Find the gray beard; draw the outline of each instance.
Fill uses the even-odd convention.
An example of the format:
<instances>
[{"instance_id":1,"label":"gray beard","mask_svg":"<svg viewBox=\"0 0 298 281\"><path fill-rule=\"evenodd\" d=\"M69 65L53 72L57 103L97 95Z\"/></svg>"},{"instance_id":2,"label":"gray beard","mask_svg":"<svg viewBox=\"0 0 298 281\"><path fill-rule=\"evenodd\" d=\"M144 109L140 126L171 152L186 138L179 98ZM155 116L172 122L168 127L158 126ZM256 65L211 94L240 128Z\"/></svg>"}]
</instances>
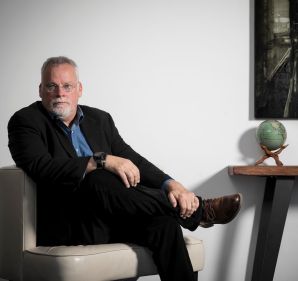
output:
<instances>
[{"instance_id":1,"label":"gray beard","mask_svg":"<svg viewBox=\"0 0 298 281\"><path fill-rule=\"evenodd\" d=\"M71 112L71 106L69 106L62 108L58 106L54 106L52 103L51 106L50 111L54 114L61 120L63 121L64 120L68 117L70 116Z\"/></svg>"},{"instance_id":2,"label":"gray beard","mask_svg":"<svg viewBox=\"0 0 298 281\"><path fill-rule=\"evenodd\" d=\"M67 118L70 114L70 108L62 109L55 108L51 111L60 119L63 120Z\"/></svg>"}]
</instances>

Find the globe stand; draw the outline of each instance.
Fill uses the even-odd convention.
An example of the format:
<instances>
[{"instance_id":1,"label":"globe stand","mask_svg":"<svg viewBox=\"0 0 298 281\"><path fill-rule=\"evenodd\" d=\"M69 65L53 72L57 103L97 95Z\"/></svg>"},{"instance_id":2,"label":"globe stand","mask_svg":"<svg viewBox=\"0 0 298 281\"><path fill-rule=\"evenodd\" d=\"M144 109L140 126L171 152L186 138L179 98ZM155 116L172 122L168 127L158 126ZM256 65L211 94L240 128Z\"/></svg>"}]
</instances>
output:
<instances>
[{"instance_id":1,"label":"globe stand","mask_svg":"<svg viewBox=\"0 0 298 281\"><path fill-rule=\"evenodd\" d=\"M283 164L279 159L278 153L279 154L289 145L283 145L276 151L270 151L266 146L262 145L260 145L262 149L263 149L265 153L262 158L261 158L257 161L256 161L255 165L258 165L262 163L268 158L272 157L275 161L277 166L283 166Z\"/></svg>"}]
</instances>

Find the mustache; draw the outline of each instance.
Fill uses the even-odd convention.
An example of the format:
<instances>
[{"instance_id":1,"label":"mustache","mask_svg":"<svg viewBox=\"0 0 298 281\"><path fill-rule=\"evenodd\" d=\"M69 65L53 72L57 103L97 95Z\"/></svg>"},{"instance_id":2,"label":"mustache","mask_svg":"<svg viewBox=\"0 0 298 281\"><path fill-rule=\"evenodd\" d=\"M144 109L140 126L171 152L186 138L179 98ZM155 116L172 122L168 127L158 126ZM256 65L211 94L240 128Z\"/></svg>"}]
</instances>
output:
<instances>
[{"instance_id":1,"label":"mustache","mask_svg":"<svg viewBox=\"0 0 298 281\"><path fill-rule=\"evenodd\" d=\"M66 99L56 98L51 101L51 105L56 105L60 103L65 103L69 105L70 105L70 102Z\"/></svg>"}]
</instances>

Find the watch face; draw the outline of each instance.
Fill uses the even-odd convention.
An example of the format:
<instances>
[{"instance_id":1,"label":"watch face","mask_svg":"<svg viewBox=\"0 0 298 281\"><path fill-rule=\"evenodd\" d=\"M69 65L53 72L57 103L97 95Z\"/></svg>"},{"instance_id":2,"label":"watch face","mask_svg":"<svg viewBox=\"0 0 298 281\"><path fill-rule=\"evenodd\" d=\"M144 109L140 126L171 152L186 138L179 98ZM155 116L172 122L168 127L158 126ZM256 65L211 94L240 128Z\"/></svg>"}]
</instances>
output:
<instances>
[{"instance_id":1,"label":"watch face","mask_svg":"<svg viewBox=\"0 0 298 281\"><path fill-rule=\"evenodd\" d=\"M97 164L97 168L100 169L104 168L106 157L106 153L102 152L96 152L93 157Z\"/></svg>"}]
</instances>

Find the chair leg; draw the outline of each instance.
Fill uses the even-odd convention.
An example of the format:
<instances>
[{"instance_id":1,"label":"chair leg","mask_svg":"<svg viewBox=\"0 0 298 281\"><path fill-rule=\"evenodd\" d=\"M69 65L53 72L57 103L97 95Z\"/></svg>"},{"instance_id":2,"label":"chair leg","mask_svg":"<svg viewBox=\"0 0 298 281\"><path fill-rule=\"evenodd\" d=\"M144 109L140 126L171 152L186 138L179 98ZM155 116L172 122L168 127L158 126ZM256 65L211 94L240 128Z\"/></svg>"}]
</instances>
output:
<instances>
[{"instance_id":1,"label":"chair leg","mask_svg":"<svg viewBox=\"0 0 298 281\"><path fill-rule=\"evenodd\" d=\"M198 271L195 271L194 274L194 279L197 280L198 280Z\"/></svg>"}]
</instances>

